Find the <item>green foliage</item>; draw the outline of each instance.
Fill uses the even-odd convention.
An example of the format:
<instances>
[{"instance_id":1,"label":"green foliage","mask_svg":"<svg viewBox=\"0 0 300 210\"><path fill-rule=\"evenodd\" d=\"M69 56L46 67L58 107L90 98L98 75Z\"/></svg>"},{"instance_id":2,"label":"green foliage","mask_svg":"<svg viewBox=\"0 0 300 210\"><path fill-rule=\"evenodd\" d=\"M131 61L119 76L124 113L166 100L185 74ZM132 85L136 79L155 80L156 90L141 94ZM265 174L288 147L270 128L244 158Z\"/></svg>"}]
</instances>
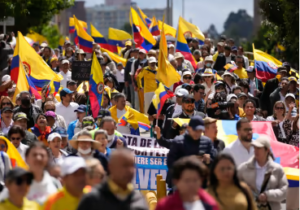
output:
<instances>
[{"instance_id":1,"label":"green foliage","mask_svg":"<svg viewBox=\"0 0 300 210\"><path fill-rule=\"evenodd\" d=\"M228 17L224 24L224 30L223 34L224 34L229 38L233 38L235 41L237 46L243 39L250 39L253 31L253 21L252 17L247 14L246 10L238 10L238 12L237 13L231 12Z\"/></svg>"},{"instance_id":2,"label":"green foliage","mask_svg":"<svg viewBox=\"0 0 300 210\"><path fill-rule=\"evenodd\" d=\"M262 13L265 18L264 27L269 28L268 32L268 36L271 37L279 43L285 46L286 50L282 55L283 60L286 60L292 63L299 65L299 8L299 0L260 0L260 6L262 10Z\"/></svg>"},{"instance_id":3,"label":"green foliage","mask_svg":"<svg viewBox=\"0 0 300 210\"><path fill-rule=\"evenodd\" d=\"M15 22L14 31L21 31L23 35L28 32L30 28L40 26L40 27L46 24L48 24L51 19L54 15L59 13L60 11L65 9L73 5L75 0L4 0L0 3L1 13L1 18L11 16L15 18Z\"/></svg>"},{"instance_id":4,"label":"green foliage","mask_svg":"<svg viewBox=\"0 0 300 210\"><path fill-rule=\"evenodd\" d=\"M130 34L132 34L132 28L129 22L128 22L126 23L125 23L122 30L123 30L129 33Z\"/></svg>"},{"instance_id":5,"label":"green foliage","mask_svg":"<svg viewBox=\"0 0 300 210\"><path fill-rule=\"evenodd\" d=\"M32 30L38 33L39 33L47 38L49 46L52 48L57 48L59 44L59 40L61 36L58 28L57 25L52 25L54 26L48 25L42 25L44 26L40 26L31 28Z\"/></svg>"}]
</instances>

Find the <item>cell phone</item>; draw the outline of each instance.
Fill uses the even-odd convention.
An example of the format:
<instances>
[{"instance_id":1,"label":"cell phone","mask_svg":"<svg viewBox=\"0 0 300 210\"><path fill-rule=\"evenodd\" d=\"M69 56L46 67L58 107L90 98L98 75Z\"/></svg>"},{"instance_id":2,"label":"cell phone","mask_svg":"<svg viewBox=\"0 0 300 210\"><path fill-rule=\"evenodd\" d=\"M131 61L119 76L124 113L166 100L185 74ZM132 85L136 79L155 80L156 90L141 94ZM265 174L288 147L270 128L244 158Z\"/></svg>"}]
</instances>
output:
<instances>
[{"instance_id":1,"label":"cell phone","mask_svg":"<svg viewBox=\"0 0 300 210\"><path fill-rule=\"evenodd\" d=\"M198 156L203 157L205 153L206 152L200 151L199 150Z\"/></svg>"}]
</instances>

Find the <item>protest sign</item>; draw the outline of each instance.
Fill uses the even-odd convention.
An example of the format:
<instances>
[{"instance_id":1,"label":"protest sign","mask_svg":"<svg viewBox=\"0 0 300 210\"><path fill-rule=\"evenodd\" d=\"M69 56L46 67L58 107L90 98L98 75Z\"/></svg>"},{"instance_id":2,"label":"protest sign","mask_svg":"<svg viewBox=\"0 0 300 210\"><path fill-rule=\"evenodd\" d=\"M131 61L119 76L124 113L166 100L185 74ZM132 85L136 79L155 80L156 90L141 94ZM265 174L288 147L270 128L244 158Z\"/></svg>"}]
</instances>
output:
<instances>
[{"instance_id":1,"label":"protest sign","mask_svg":"<svg viewBox=\"0 0 300 210\"><path fill-rule=\"evenodd\" d=\"M72 64L72 80L89 81L91 69L91 61L73 61Z\"/></svg>"}]
</instances>

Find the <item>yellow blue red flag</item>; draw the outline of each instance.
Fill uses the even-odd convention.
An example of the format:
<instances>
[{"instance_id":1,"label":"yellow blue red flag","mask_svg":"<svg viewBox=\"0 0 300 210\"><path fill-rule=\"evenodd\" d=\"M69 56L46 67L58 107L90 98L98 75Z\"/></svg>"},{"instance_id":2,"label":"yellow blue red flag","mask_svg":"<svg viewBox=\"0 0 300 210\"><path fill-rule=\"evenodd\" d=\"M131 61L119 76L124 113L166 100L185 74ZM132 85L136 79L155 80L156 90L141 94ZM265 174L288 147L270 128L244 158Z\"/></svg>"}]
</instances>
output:
<instances>
[{"instance_id":1,"label":"yellow blue red flag","mask_svg":"<svg viewBox=\"0 0 300 210\"><path fill-rule=\"evenodd\" d=\"M151 33L153 36L157 36L160 35L160 32L157 21L156 20L155 16L153 16L151 25L150 25L149 29Z\"/></svg>"},{"instance_id":2,"label":"yellow blue red flag","mask_svg":"<svg viewBox=\"0 0 300 210\"><path fill-rule=\"evenodd\" d=\"M91 24L90 23L91 29L91 35L95 42L101 46L101 48L104 48L110 50L110 47L104 36Z\"/></svg>"},{"instance_id":3,"label":"yellow blue red flag","mask_svg":"<svg viewBox=\"0 0 300 210\"><path fill-rule=\"evenodd\" d=\"M103 74L102 69L100 64L95 53L94 52L92 60L91 73L89 83L89 98L91 106L92 114L95 119L97 116L103 101L103 95L104 89Z\"/></svg>"},{"instance_id":4,"label":"yellow blue red flag","mask_svg":"<svg viewBox=\"0 0 300 210\"><path fill-rule=\"evenodd\" d=\"M109 28L108 31L108 43L110 46L110 50L115 53L118 53L119 51L118 49L125 47L125 42L132 39L132 36L128 33L122 30L111 28Z\"/></svg>"},{"instance_id":5,"label":"yellow blue red flag","mask_svg":"<svg viewBox=\"0 0 300 210\"><path fill-rule=\"evenodd\" d=\"M75 23L74 18L70 17L69 20L69 33L74 33L75 31ZM83 21L79 20L78 19L79 24L84 28L85 31L87 28L87 23Z\"/></svg>"},{"instance_id":6,"label":"yellow blue red flag","mask_svg":"<svg viewBox=\"0 0 300 210\"><path fill-rule=\"evenodd\" d=\"M194 37L198 39L200 44L203 44L205 39L205 37L204 35L197 26L185 20L184 18L180 17L179 18L178 29L179 27L182 33L183 33L184 37Z\"/></svg>"},{"instance_id":7,"label":"yellow blue red flag","mask_svg":"<svg viewBox=\"0 0 300 210\"><path fill-rule=\"evenodd\" d=\"M169 25L165 23L163 25L163 22L159 20L158 21L158 26L160 31L162 30L162 26L164 26L165 35L167 36L171 36L175 38L176 37L176 33L177 33L176 29Z\"/></svg>"},{"instance_id":8,"label":"yellow blue red flag","mask_svg":"<svg viewBox=\"0 0 300 210\"><path fill-rule=\"evenodd\" d=\"M162 109L164 105L164 104L168 98L170 98L174 96L174 94L166 89L164 85L160 82L158 87L155 91L155 98L152 100L153 104L157 111L157 115L159 118Z\"/></svg>"},{"instance_id":9,"label":"yellow blue red flag","mask_svg":"<svg viewBox=\"0 0 300 210\"><path fill-rule=\"evenodd\" d=\"M31 30L31 31L25 36L31 39L35 42L38 42L40 44L45 43L49 43L46 37Z\"/></svg>"},{"instance_id":10,"label":"yellow blue red flag","mask_svg":"<svg viewBox=\"0 0 300 210\"><path fill-rule=\"evenodd\" d=\"M114 53L106 49L102 48L101 47L101 51L104 52L108 53L108 54L111 58L111 59L117 63L122 62L123 66L127 66L126 65L127 60L126 59L121 57Z\"/></svg>"},{"instance_id":11,"label":"yellow blue red flag","mask_svg":"<svg viewBox=\"0 0 300 210\"><path fill-rule=\"evenodd\" d=\"M146 24L148 28L149 28L152 22L152 20L151 19L147 17L147 14L146 16L140 8L138 8L139 12L140 12L141 16Z\"/></svg>"},{"instance_id":12,"label":"yellow blue red flag","mask_svg":"<svg viewBox=\"0 0 300 210\"><path fill-rule=\"evenodd\" d=\"M75 37L76 35L78 42L80 50L81 49L85 52L92 53L93 51L93 44L94 40L93 39L84 29L74 15L75 27Z\"/></svg>"}]
</instances>

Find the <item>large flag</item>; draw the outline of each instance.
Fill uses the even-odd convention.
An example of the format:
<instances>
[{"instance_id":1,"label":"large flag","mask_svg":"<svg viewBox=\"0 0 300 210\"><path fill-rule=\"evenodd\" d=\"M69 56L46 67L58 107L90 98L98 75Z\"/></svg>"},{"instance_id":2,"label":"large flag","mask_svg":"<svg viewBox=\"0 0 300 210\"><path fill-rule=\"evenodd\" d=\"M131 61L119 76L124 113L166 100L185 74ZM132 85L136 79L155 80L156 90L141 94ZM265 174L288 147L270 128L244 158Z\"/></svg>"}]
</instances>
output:
<instances>
[{"instance_id":1,"label":"large flag","mask_svg":"<svg viewBox=\"0 0 300 210\"><path fill-rule=\"evenodd\" d=\"M31 39L35 42L38 42L40 44L45 43L43 42L49 43L46 37L44 37L44 36L33 31L31 31L25 36Z\"/></svg>"},{"instance_id":2,"label":"large flag","mask_svg":"<svg viewBox=\"0 0 300 210\"><path fill-rule=\"evenodd\" d=\"M29 44L23 36L21 32L18 32L17 41L16 46L14 50L14 56L12 61L11 70L11 77L13 81L17 84L19 75L22 75L18 72L21 71L19 62L22 63L27 76L29 79L27 80L33 83L31 86L36 88L38 91L42 91L43 86L48 85L52 77L53 79L56 92L60 87L60 81L62 80L62 76L55 73L45 62L42 57L35 52L35 51Z\"/></svg>"},{"instance_id":3,"label":"large flag","mask_svg":"<svg viewBox=\"0 0 300 210\"><path fill-rule=\"evenodd\" d=\"M205 39L205 37L198 27L195 25L187 21L181 17L179 17L179 20L178 29L181 29L185 37L196 37L199 41L200 44L203 44Z\"/></svg>"},{"instance_id":4,"label":"large flag","mask_svg":"<svg viewBox=\"0 0 300 210\"><path fill-rule=\"evenodd\" d=\"M63 36L61 36L59 40L59 45L58 47L62 53L63 50L63 45L64 47L65 40Z\"/></svg>"},{"instance_id":5,"label":"large flag","mask_svg":"<svg viewBox=\"0 0 300 210\"><path fill-rule=\"evenodd\" d=\"M157 89L155 91L155 98L152 100L153 104L157 111L157 117L159 117L162 109L167 99L173 97L174 95L173 93L167 90L166 90L165 86L161 83L159 83L159 85Z\"/></svg>"},{"instance_id":6,"label":"large flag","mask_svg":"<svg viewBox=\"0 0 300 210\"><path fill-rule=\"evenodd\" d=\"M163 22L159 20L158 21L158 26L160 31L162 30L162 26L164 25L164 29L166 37L167 36L171 36L175 38L176 37L176 33L177 33L176 29L169 25L165 23L163 25Z\"/></svg>"},{"instance_id":7,"label":"large flag","mask_svg":"<svg viewBox=\"0 0 300 210\"><path fill-rule=\"evenodd\" d=\"M182 23L180 21L178 27L178 32L176 46L176 52L178 52L182 53L182 54L186 60L190 61L194 69L197 69L197 64L191 52L184 36L184 33L180 24Z\"/></svg>"},{"instance_id":8,"label":"large flag","mask_svg":"<svg viewBox=\"0 0 300 210\"><path fill-rule=\"evenodd\" d=\"M110 48L110 47L104 36L91 24L90 23L91 29L91 35L95 42L101 46L101 48L104 48L109 50Z\"/></svg>"},{"instance_id":9,"label":"large flag","mask_svg":"<svg viewBox=\"0 0 300 210\"><path fill-rule=\"evenodd\" d=\"M140 12L141 16L146 24L148 28L149 28L152 22L152 20L151 19L147 17L147 14L146 16L140 8L138 8L139 12Z\"/></svg>"},{"instance_id":10,"label":"large flag","mask_svg":"<svg viewBox=\"0 0 300 210\"><path fill-rule=\"evenodd\" d=\"M148 115L146 115L135 110L131 108L125 113L125 114L118 119L118 125L121 126L126 126L127 122L128 123L132 126L134 130L138 130L136 129L141 128L145 130L149 130L150 128L150 122L147 116Z\"/></svg>"},{"instance_id":11,"label":"large flag","mask_svg":"<svg viewBox=\"0 0 300 210\"><path fill-rule=\"evenodd\" d=\"M153 16L151 25L150 25L149 29L151 33L153 36L157 36L160 35L160 32L157 21L156 20L155 16Z\"/></svg>"},{"instance_id":12,"label":"large flag","mask_svg":"<svg viewBox=\"0 0 300 210\"><path fill-rule=\"evenodd\" d=\"M164 27L163 26L161 33L161 35L159 49L158 68L156 76L156 79L161 82L166 86L169 88L171 86L175 83L180 81L181 78L179 74L175 69L170 63L167 58L168 53L167 44L167 43L164 31Z\"/></svg>"},{"instance_id":13,"label":"large flag","mask_svg":"<svg viewBox=\"0 0 300 210\"><path fill-rule=\"evenodd\" d=\"M85 52L92 53L93 51L93 44L94 40L93 39L84 29L74 15L75 27L75 31L77 38L78 36L78 40L79 48L81 49Z\"/></svg>"},{"instance_id":14,"label":"large flag","mask_svg":"<svg viewBox=\"0 0 300 210\"><path fill-rule=\"evenodd\" d=\"M69 20L69 33L74 33L75 31L75 23L74 18L70 17ZM87 23L83 21L79 20L78 21L79 23L85 31L87 28Z\"/></svg>"},{"instance_id":15,"label":"large flag","mask_svg":"<svg viewBox=\"0 0 300 210\"><path fill-rule=\"evenodd\" d=\"M286 174L287 178L289 182L289 187L299 187L299 148L291 145L278 142L272 128L271 122L256 122L252 121L253 135L253 140L255 140L261 135L267 135L270 139L271 149L277 163L284 167L284 170ZM234 141L238 138L237 136L236 125L237 121L217 120L218 134L218 138L222 139L226 145L227 145ZM173 119L180 127L184 123L189 123L189 119L181 119L177 118Z\"/></svg>"},{"instance_id":16,"label":"large flag","mask_svg":"<svg viewBox=\"0 0 300 210\"><path fill-rule=\"evenodd\" d=\"M53 79L49 82L49 83L47 87L47 91L46 92L45 97L46 99L49 95L53 94L55 96L57 94L57 90L56 92L55 89Z\"/></svg>"},{"instance_id":17,"label":"large flag","mask_svg":"<svg viewBox=\"0 0 300 210\"><path fill-rule=\"evenodd\" d=\"M122 62L123 66L126 66L127 61L128 60L124 58L119 56L119 55L116 54L106 49L102 48L101 47L101 51L104 52L108 53L108 54L111 58L111 59L117 63Z\"/></svg>"},{"instance_id":18,"label":"large flag","mask_svg":"<svg viewBox=\"0 0 300 210\"><path fill-rule=\"evenodd\" d=\"M89 98L91 106L92 114L94 118L96 118L100 109L101 104L102 106L103 99L104 85L103 78L103 74L100 63L99 62L95 53L93 55L91 70L91 73L89 83Z\"/></svg>"},{"instance_id":19,"label":"large flag","mask_svg":"<svg viewBox=\"0 0 300 210\"><path fill-rule=\"evenodd\" d=\"M12 167L16 167L17 166L23 168L27 170L28 168L27 164L25 162L18 151L15 147L6 137L2 136L0 136L0 139L5 141L8 147L6 152L9 157L10 158Z\"/></svg>"},{"instance_id":20,"label":"large flag","mask_svg":"<svg viewBox=\"0 0 300 210\"><path fill-rule=\"evenodd\" d=\"M131 15L133 31L134 40L137 48L142 48L148 51L152 48L152 46L156 44L156 40L155 40L150 32L147 27L141 19L136 11L132 8L131 9Z\"/></svg>"},{"instance_id":21,"label":"large flag","mask_svg":"<svg viewBox=\"0 0 300 210\"><path fill-rule=\"evenodd\" d=\"M111 28L109 28L108 31L108 43L112 52L117 53L121 50L119 49L125 47L125 41L133 38L132 37L129 33L128 33L122 30Z\"/></svg>"},{"instance_id":22,"label":"large flag","mask_svg":"<svg viewBox=\"0 0 300 210\"><path fill-rule=\"evenodd\" d=\"M255 49L254 44L253 45L253 51L254 59L255 63L256 75L257 78L262 80L262 82L268 82L266 81L273 78L276 76L278 67L282 66L282 62L281 62L275 58L268 54L262 51Z\"/></svg>"}]
</instances>

